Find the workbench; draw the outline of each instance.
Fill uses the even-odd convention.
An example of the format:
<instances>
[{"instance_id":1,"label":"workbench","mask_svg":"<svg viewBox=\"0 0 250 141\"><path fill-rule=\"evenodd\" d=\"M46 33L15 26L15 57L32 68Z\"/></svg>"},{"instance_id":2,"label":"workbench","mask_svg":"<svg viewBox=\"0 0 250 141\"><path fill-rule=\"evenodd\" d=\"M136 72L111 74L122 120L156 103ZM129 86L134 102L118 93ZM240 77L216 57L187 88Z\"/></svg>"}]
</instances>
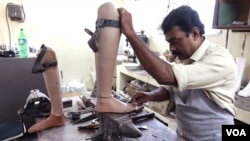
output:
<instances>
[{"instance_id":1,"label":"workbench","mask_svg":"<svg viewBox=\"0 0 250 141\"><path fill-rule=\"evenodd\" d=\"M88 129L78 130L77 126L83 125L89 123L87 122L77 124L73 124L69 119L66 119L66 125L61 127L49 129L38 133L38 141L42 141L46 140L48 141L52 140L59 141L67 141L71 140L73 141L77 141L92 140L90 139L93 134L95 134L96 130L92 129ZM142 134L142 136L138 138L132 138L124 137L120 140L119 141L147 141L175 141L177 140L177 136L176 132L172 130L155 118L153 118L149 119L143 120L135 124L138 125L145 125L149 128L146 130L141 130Z\"/></svg>"},{"instance_id":2,"label":"workbench","mask_svg":"<svg viewBox=\"0 0 250 141\"><path fill-rule=\"evenodd\" d=\"M97 130L91 129L83 129L79 130L77 126L82 126L90 123L91 121L84 122L78 123L77 124L73 123L71 119L65 117L65 126L48 129L44 131L37 133L37 139L27 140L27 139L24 141L67 141L71 140L72 141L80 141L91 140L91 136L95 134ZM166 125L165 124L154 117L155 118L151 118L139 121L136 122L135 125L145 125L149 128L146 130L141 130L142 134L142 136L138 138L133 138L123 137L120 141L124 140L129 141L174 141L179 140L175 131L171 129ZM63 109L65 110L63 111L76 110L77 100L80 100L79 99L78 95L74 97L70 97L71 100L72 98L73 104L72 102L73 107L67 108ZM40 122L42 120L46 120L43 118L41 119L37 119L37 122Z\"/></svg>"}]
</instances>

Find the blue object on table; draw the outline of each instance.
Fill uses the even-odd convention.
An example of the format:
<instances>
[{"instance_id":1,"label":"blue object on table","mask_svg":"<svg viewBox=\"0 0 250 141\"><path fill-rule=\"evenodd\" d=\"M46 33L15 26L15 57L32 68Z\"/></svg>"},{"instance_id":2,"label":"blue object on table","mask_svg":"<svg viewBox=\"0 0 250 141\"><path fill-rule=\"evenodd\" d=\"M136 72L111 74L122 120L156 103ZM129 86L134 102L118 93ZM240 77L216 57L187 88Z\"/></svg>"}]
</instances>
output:
<instances>
[{"instance_id":1,"label":"blue object on table","mask_svg":"<svg viewBox=\"0 0 250 141\"><path fill-rule=\"evenodd\" d=\"M20 120L15 120L17 121L13 121L2 123L0 125L0 140L2 141L6 141L16 139L24 135L26 131L25 126L24 126L22 121Z\"/></svg>"}]
</instances>

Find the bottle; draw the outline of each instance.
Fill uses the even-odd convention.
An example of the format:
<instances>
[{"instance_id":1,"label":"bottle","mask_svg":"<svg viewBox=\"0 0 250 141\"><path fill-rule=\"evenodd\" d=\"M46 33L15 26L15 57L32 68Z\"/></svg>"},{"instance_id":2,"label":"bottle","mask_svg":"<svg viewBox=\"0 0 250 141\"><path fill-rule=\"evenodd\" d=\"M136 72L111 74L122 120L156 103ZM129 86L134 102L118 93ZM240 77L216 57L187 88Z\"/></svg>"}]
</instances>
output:
<instances>
[{"instance_id":1,"label":"bottle","mask_svg":"<svg viewBox=\"0 0 250 141\"><path fill-rule=\"evenodd\" d=\"M20 32L18 38L19 52L20 57L23 58L27 58L28 56L28 45L27 38L25 34L23 29L21 27Z\"/></svg>"}]
</instances>

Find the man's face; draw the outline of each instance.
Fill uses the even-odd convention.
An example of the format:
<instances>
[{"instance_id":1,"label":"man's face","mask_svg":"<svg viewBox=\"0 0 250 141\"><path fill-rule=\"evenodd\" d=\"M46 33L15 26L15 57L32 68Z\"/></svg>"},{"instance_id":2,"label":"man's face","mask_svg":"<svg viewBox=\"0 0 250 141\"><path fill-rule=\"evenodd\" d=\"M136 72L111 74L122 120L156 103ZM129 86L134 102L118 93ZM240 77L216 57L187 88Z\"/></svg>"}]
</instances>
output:
<instances>
[{"instance_id":1,"label":"man's face","mask_svg":"<svg viewBox=\"0 0 250 141\"><path fill-rule=\"evenodd\" d=\"M181 31L181 29L177 26L175 26L171 28L171 30L165 33L165 38L166 40L169 44L169 48L172 53L175 57L177 57L181 60L188 59L193 53L195 49L194 42L194 40L192 34L190 33L188 37L187 37L185 32Z\"/></svg>"}]
</instances>

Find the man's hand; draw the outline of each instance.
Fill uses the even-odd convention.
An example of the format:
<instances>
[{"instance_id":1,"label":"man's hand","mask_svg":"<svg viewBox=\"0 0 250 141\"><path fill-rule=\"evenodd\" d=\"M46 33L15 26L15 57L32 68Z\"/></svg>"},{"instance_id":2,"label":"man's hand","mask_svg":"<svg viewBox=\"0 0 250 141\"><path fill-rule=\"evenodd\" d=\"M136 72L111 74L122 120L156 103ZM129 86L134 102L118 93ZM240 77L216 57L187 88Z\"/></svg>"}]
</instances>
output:
<instances>
[{"instance_id":1,"label":"man's hand","mask_svg":"<svg viewBox=\"0 0 250 141\"><path fill-rule=\"evenodd\" d=\"M119 8L117 9L120 15L121 29L122 33L126 34L125 35L125 36L129 36L131 34L135 34L133 27L132 21L132 17L131 13L126 10L127 9L121 8Z\"/></svg>"},{"instance_id":2,"label":"man's hand","mask_svg":"<svg viewBox=\"0 0 250 141\"><path fill-rule=\"evenodd\" d=\"M169 100L170 98L170 94L168 90L163 87L158 87L158 88L152 91L148 92L139 91L135 93L133 97L132 97L130 102L135 106L139 106L143 104L144 103L151 101L162 101Z\"/></svg>"},{"instance_id":3,"label":"man's hand","mask_svg":"<svg viewBox=\"0 0 250 141\"><path fill-rule=\"evenodd\" d=\"M141 106L142 104L147 102L151 100L151 94L148 92L139 91L135 93L131 100L131 103L135 104L133 105L136 106Z\"/></svg>"}]
</instances>

